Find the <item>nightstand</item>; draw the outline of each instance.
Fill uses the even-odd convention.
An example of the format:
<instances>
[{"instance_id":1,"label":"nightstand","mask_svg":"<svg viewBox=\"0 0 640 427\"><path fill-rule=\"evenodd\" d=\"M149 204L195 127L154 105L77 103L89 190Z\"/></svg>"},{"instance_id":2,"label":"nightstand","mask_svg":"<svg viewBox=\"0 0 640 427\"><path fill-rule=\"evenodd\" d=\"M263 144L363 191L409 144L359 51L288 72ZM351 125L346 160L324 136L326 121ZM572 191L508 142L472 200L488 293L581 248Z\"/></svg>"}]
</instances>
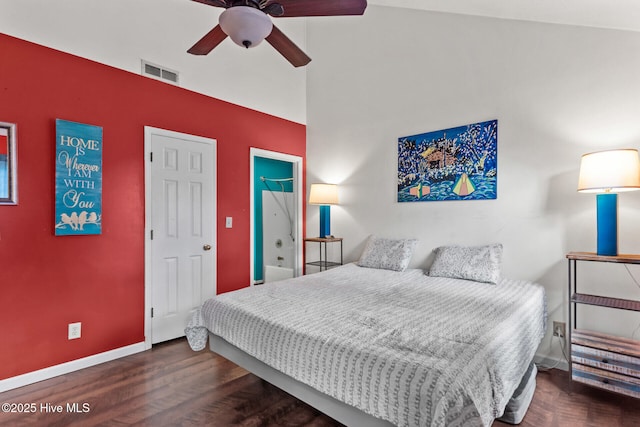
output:
<instances>
[{"instance_id":1,"label":"nightstand","mask_svg":"<svg viewBox=\"0 0 640 427\"><path fill-rule=\"evenodd\" d=\"M622 310L640 312L640 301L608 297L597 295L579 293L577 287L577 262L599 262L629 264L640 264L640 255L600 256L594 253L582 252L570 252L565 256L568 260L569 322L569 330L570 353L569 370L574 381L633 397L640 398L640 341L592 331L577 329L577 308L579 304L583 304Z\"/></svg>"},{"instance_id":2,"label":"nightstand","mask_svg":"<svg viewBox=\"0 0 640 427\"><path fill-rule=\"evenodd\" d=\"M315 261L306 262L306 265L315 266L320 268L320 271L326 270L332 267L338 266L343 264L343 238L331 237L323 238L316 237L312 238L304 238L305 245L308 243L319 243L319 260ZM340 261L328 261L327 246L329 244L333 244L336 243L340 243Z\"/></svg>"}]
</instances>

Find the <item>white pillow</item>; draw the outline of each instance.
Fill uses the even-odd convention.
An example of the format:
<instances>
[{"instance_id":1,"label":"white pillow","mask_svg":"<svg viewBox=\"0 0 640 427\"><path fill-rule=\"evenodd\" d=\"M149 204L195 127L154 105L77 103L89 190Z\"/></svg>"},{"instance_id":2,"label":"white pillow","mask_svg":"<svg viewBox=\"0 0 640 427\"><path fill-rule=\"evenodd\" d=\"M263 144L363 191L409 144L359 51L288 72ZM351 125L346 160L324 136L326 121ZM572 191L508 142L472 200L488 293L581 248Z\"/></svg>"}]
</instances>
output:
<instances>
[{"instance_id":1,"label":"white pillow","mask_svg":"<svg viewBox=\"0 0 640 427\"><path fill-rule=\"evenodd\" d=\"M492 244L490 245L470 247L458 246L447 246L439 247L434 250L435 254L435 259L429 271L429 276L457 278L489 283L497 284L501 276L501 265L503 248L501 244Z\"/></svg>"},{"instance_id":2,"label":"white pillow","mask_svg":"<svg viewBox=\"0 0 640 427\"><path fill-rule=\"evenodd\" d=\"M361 256L357 264L362 267L393 270L396 271L404 271L408 266L418 239L389 239L377 237L372 235L369 239Z\"/></svg>"}]
</instances>

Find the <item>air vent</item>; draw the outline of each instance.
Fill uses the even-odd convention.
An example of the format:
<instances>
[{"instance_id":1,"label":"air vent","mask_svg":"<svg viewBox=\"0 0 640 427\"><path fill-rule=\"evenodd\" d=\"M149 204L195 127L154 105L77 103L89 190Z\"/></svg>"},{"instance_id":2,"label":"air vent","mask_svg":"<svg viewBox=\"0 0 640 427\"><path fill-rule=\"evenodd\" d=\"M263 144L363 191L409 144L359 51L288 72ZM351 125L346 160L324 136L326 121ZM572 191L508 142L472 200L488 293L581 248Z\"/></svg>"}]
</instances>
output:
<instances>
[{"instance_id":1,"label":"air vent","mask_svg":"<svg viewBox=\"0 0 640 427\"><path fill-rule=\"evenodd\" d=\"M142 75L167 82L173 84L178 84L178 72L168 69L158 65L147 62L142 59Z\"/></svg>"}]
</instances>

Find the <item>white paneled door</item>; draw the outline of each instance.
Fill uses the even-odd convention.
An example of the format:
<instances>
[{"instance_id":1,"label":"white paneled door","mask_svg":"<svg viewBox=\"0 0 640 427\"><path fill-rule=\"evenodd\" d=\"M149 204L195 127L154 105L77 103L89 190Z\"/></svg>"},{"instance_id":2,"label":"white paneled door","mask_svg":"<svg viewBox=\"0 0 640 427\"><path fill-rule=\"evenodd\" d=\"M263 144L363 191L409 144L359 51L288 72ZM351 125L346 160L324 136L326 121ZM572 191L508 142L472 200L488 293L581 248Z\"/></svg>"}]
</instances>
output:
<instances>
[{"instance_id":1,"label":"white paneled door","mask_svg":"<svg viewBox=\"0 0 640 427\"><path fill-rule=\"evenodd\" d=\"M145 131L145 143L147 147L147 216L149 236L147 242L147 303L151 305L151 343L156 343L184 336L184 329L193 312L208 298L216 294L215 271L216 247L215 220L216 216L215 201L215 140L147 127Z\"/></svg>"}]
</instances>

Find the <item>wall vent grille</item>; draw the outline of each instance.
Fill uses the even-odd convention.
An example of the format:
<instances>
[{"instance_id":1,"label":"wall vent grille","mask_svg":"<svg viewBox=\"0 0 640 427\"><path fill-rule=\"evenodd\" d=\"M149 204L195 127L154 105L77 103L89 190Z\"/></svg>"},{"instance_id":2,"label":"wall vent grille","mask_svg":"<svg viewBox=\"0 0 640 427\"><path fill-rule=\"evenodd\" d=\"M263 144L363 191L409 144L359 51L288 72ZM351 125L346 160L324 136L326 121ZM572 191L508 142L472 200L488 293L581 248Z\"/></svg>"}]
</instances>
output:
<instances>
[{"instance_id":1,"label":"wall vent grille","mask_svg":"<svg viewBox=\"0 0 640 427\"><path fill-rule=\"evenodd\" d=\"M142 75L149 77L167 82L175 85L179 84L179 76L177 71L171 70L161 66L142 60Z\"/></svg>"}]
</instances>

